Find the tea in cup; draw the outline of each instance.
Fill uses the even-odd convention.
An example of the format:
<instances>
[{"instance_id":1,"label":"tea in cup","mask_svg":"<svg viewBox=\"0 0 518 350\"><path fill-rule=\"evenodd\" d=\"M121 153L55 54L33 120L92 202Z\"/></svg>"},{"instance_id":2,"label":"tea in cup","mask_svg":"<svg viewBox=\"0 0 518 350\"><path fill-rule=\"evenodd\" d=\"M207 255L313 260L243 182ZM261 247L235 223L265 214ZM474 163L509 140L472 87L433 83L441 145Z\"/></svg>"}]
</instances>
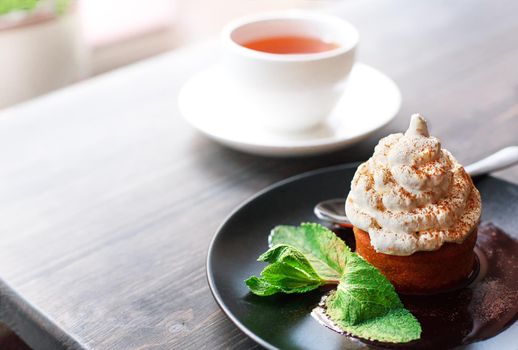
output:
<instances>
[{"instance_id":1,"label":"tea in cup","mask_svg":"<svg viewBox=\"0 0 518 350\"><path fill-rule=\"evenodd\" d=\"M315 127L327 118L343 94L348 76L354 64L355 52L359 39L358 31L349 23L335 16L305 11L284 11L247 17L233 21L224 28L223 35L222 69L225 75L239 93L240 104L247 106L246 113L243 117L258 125L277 131L286 132L295 132L302 131Z\"/></svg>"}]
</instances>

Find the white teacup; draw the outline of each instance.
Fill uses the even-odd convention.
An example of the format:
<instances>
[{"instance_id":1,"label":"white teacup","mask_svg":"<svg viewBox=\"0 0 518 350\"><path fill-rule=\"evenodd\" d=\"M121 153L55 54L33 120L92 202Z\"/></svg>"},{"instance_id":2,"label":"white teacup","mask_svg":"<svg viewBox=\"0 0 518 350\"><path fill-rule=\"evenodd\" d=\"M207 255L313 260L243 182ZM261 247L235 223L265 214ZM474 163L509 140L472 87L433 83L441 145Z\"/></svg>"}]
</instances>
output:
<instances>
[{"instance_id":1,"label":"white teacup","mask_svg":"<svg viewBox=\"0 0 518 350\"><path fill-rule=\"evenodd\" d=\"M275 130L296 132L313 128L328 117L343 93L346 81L354 62L355 50L359 40L358 32L351 24L335 16L303 11L285 11L242 18L229 23L223 32L222 69L239 93L236 98L240 99L239 104L247 106L245 118L256 124ZM295 36L316 38L324 41L336 44L336 48L316 53L294 53L287 54L271 53L250 49L243 46L253 40L281 36Z\"/></svg>"}]
</instances>

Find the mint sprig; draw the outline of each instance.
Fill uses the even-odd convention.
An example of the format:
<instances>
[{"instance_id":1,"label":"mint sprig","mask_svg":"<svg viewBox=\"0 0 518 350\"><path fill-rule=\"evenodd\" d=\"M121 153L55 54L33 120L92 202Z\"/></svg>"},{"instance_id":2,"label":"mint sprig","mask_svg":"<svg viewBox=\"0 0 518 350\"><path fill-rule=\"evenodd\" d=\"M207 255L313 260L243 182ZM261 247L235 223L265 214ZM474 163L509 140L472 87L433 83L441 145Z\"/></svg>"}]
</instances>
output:
<instances>
[{"instance_id":1,"label":"mint sprig","mask_svg":"<svg viewBox=\"0 0 518 350\"><path fill-rule=\"evenodd\" d=\"M281 244L273 247L259 257L258 261L271 263L261 273L261 277L252 276L244 282L255 295L266 296L281 292L286 293L304 293L315 289L329 282L317 274L308 260L301 252L290 246Z\"/></svg>"},{"instance_id":2,"label":"mint sprig","mask_svg":"<svg viewBox=\"0 0 518 350\"><path fill-rule=\"evenodd\" d=\"M420 338L421 328L416 318L404 307L391 283L373 266L356 254L351 254L347 262L346 272L342 277L336 291L331 294L326 300L327 314L336 324L349 333L367 339L389 342L406 342Z\"/></svg>"},{"instance_id":3,"label":"mint sprig","mask_svg":"<svg viewBox=\"0 0 518 350\"><path fill-rule=\"evenodd\" d=\"M257 260L270 263L261 273L260 277L253 276L245 281L250 290L255 294L265 296L281 293L305 293L326 284L338 284L337 290L331 293L326 300L326 313L337 325L350 334L366 339L397 343L420 339L421 327L417 320L403 305L391 283L374 267L357 254L351 252L344 242L331 231L321 225L307 223L300 226L278 226L273 229L269 239L273 246Z\"/></svg>"},{"instance_id":4,"label":"mint sprig","mask_svg":"<svg viewBox=\"0 0 518 350\"><path fill-rule=\"evenodd\" d=\"M272 245L281 244L285 244L293 246L303 253L320 276L327 280L338 282L342 275L350 250L348 246L330 230L318 224L312 223L304 223L299 226L277 226L272 231L269 240Z\"/></svg>"},{"instance_id":5,"label":"mint sprig","mask_svg":"<svg viewBox=\"0 0 518 350\"><path fill-rule=\"evenodd\" d=\"M356 324L369 319L382 316L392 309L404 307L403 306L391 283L373 266L356 254L351 254L348 260L347 271L342 277L335 293L327 300L328 314L334 319L340 319L351 324Z\"/></svg>"}]
</instances>

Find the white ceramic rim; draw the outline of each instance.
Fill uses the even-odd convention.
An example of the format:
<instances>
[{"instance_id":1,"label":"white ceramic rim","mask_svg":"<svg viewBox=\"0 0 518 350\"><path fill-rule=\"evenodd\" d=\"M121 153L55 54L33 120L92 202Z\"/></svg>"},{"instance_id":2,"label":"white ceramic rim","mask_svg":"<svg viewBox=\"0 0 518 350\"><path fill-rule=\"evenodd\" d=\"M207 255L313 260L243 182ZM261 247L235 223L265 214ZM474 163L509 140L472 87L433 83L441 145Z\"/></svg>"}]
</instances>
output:
<instances>
[{"instance_id":1,"label":"white ceramic rim","mask_svg":"<svg viewBox=\"0 0 518 350\"><path fill-rule=\"evenodd\" d=\"M222 41L224 46L236 53L246 57L267 61L292 62L302 62L319 60L338 56L354 50L358 44L359 40L359 34L356 28L350 23L339 17L333 15L303 10L288 10L284 11L268 12L239 18L232 21L225 26L222 32ZM327 51L315 53L295 54L278 54L259 51L247 48L234 41L231 36L236 30L247 25L270 20L281 20L284 19L295 19L328 23L341 27L344 32L347 32L350 37L348 41L348 45L341 45L338 47Z\"/></svg>"},{"instance_id":2,"label":"white ceramic rim","mask_svg":"<svg viewBox=\"0 0 518 350\"><path fill-rule=\"evenodd\" d=\"M396 83L389 77L382 72L371 66L358 62L353 66L361 69L370 71L376 74L379 78L383 80L396 96L395 102L391 110L387 110L386 116L375 125L368 130L353 136L345 138L327 137L319 139L303 140L291 140L282 142L278 141L272 142L259 142L231 139L223 137L210 128L208 128L195 117L188 112L188 108L185 103L187 91L186 86L190 86L192 80L187 81L180 91L177 101L180 112L183 118L192 126L201 133L217 142L225 145L231 148L246 152L260 155L277 156L301 156L327 152L354 144L364 139L385 126L395 118L401 107L402 99L401 93ZM196 74L196 76L206 74L207 69ZM214 69L214 66L208 69Z\"/></svg>"}]
</instances>

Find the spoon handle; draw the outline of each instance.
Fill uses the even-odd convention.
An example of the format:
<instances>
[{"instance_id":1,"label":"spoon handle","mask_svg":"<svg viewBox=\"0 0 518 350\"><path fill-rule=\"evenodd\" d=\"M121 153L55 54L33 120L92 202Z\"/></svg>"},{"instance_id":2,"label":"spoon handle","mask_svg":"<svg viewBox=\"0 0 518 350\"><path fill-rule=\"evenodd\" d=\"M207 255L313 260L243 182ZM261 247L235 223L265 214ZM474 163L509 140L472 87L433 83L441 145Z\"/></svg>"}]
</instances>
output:
<instances>
[{"instance_id":1,"label":"spoon handle","mask_svg":"<svg viewBox=\"0 0 518 350\"><path fill-rule=\"evenodd\" d=\"M489 173L498 170L509 167L513 165L518 163L518 146L511 146L502 149L499 151L481 160L469 165L464 168L472 177Z\"/></svg>"}]
</instances>

